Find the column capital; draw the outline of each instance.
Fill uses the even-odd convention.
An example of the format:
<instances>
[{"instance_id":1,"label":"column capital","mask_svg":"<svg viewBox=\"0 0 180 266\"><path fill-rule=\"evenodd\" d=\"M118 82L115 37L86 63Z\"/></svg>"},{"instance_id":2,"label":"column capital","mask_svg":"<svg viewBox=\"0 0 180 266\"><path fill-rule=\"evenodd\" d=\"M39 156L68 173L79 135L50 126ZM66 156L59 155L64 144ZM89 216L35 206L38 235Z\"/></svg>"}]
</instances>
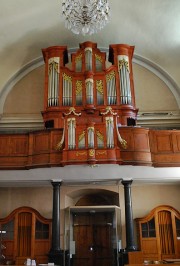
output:
<instances>
[{"instance_id":1,"label":"column capital","mask_svg":"<svg viewBox=\"0 0 180 266\"><path fill-rule=\"evenodd\" d=\"M62 182L62 180L51 180L51 183L53 187L57 186L61 186Z\"/></svg>"},{"instance_id":2,"label":"column capital","mask_svg":"<svg viewBox=\"0 0 180 266\"><path fill-rule=\"evenodd\" d=\"M133 179L123 179L121 182L124 186L129 185L131 185L133 181Z\"/></svg>"}]
</instances>

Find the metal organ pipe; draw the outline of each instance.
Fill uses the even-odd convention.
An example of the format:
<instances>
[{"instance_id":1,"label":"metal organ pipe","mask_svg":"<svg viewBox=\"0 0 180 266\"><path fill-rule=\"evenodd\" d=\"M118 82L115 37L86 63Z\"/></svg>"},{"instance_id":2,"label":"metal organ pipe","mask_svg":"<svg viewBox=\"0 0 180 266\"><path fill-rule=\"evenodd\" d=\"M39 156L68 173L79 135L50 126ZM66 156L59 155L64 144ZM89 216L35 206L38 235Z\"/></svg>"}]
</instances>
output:
<instances>
[{"instance_id":1,"label":"metal organ pipe","mask_svg":"<svg viewBox=\"0 0 180 266\"><path fill-rule=\"evenodd\" d=\"M128 56L124 55L119 55L118 58L118 67L120 83L121 95L121 103L124 104L131 104L131 96L130 79L130 75Z\"/></svg>"},{"instance_id":2,"label":"metal organ pipe","mask_svg":"<svg viewBox=\"0 0 180 266\"><path fill-rule=\"evenodd\" d=\"M114 128L113 117L107 117L105 118L106 120L106 127L107 143L107 148L113 148L114 146L114 134L113 130Z\"/></svg>"},{"instance_id":3,"label":"metal organ pipe","mask_svg":"<svg viewBox=\"0 0 180 266\"><path fill-rule=\"evenodd\" d=\"M75 118L70 118L67 120L68 124L68 149L70 150L75 149L75 124L76 122Z\"/></svg>"},{"instance_id":4,"label":"metal organ pipe","mask_svg":"<svg viewBox=\"0 0 180 266\"><path fill-rule=\"evenodd\" d=\"M94 127L88 127L88 148L94 148Z\"/></svg>"},{"instance_id":5,"label":"metal organ pipe","mask_svg":"<svg viewBox=\"0 0 180 266\"><path fill-rule=\"evenodd\" d=\"M86 71L91 71L92 69L92 48L91 47L87 47L86 49L85 47L85 59Z\"/></svg>"},{"instance_id":6,"label":"metal organ pipe","mask_svg":"<svg viewBox=\"0 0 180 266\"><path fill-rule=\"evenodd\" d=\"M49 69L48 78L48 106L58 106L58 100L59 82L59 68L60 58L58 57L52 57L54 58L50 58L48 62Z\"/></svg>"},{"instance_id":7,"label":"metal organ pipe","mask_svg":"<svg viewBox=\"0 0 180 266\"><path fill-rule=\"evenodd\" d=\"M87 104L93 104L93 79L88 78L88 79L85 80L86 88L86 98Z\"/></svg>"}]
</instances>

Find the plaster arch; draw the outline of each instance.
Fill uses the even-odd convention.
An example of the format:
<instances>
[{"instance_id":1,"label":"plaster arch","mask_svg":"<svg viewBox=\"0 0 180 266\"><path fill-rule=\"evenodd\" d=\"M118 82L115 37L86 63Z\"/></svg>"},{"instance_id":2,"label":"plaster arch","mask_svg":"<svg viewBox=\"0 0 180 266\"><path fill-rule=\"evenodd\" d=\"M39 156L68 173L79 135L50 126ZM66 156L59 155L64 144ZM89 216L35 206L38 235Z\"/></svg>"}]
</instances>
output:
<instances>
[{"instance_id":1,"label":"plaster arch","mask_svg":"<svg viewBox=\"0 0 180 266\"><path fill-rule=\"evenodd\" d=\"M85 197L95 196L99 196L99 199L104 199L107 203L107 201L110 203L105 205L113 205L120 206L119 198L119 194L117 191L113 191L113 189L109 188L110 189L98 188L100 189L88 188L90 189L85 188L81 188L81 189L74 190L65 195L66 199L66 205L65 207L75 206L80 200L85 199Z\"/></svg>"},{"instance_id":2,"label":"plaster arch","mask_svg":"<svg viewBox=\"0 0 180 266\"><path fill-rule=\"evenodd\" d=\"M164 70L158 65L148 59L143 57L139 55L134 54L133 63L137 64L145 68L151 72L156 76L162 80L173 94L179 108L180 108L180 89L177 84L171 76ZM0 114L3 114L4 105L6 100L6 98L12 89L18 81L19 81L29 73L40 66L44 65L43 57L39 57L30 62L24 66L13 75L12 76L6 83L2 89L0 93ZM78 49L73 48L68 50L70 54ZM108 49L104 48L100 48L100 50L105 52L108 53Z\"/></svg>"}]
</instances>

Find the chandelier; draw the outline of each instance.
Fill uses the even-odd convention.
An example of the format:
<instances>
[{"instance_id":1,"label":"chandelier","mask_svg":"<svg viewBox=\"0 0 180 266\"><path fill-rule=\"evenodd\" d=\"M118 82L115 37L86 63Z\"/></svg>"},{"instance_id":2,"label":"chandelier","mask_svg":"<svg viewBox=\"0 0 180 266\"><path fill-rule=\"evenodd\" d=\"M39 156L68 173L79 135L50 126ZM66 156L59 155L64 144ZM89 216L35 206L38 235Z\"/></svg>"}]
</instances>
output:
<instances>
[{"instance_id":1,"label":"chandelier","mask_svg":"<svg viewBox=\"0 0 180 266\"><path fill-rule=\"evenodd\" d=\"M110 16L110 9L109 5L108 0L63 0L62 5L62 13L65 20L65 24L66 28L70 29L73 33L77 34L81 34L85 35L88 34L90 35L96 33L100 30L106 25L109 20Z\"/></svg>"}]
</instances>

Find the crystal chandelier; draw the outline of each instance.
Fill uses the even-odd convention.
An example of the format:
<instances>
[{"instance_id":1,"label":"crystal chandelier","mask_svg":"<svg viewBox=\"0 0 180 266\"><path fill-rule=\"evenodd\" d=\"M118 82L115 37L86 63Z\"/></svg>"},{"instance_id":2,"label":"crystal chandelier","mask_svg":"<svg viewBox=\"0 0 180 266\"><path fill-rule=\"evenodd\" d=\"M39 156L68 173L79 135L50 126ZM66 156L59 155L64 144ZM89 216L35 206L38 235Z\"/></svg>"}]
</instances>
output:
<instances>
[{"instance_id":1,"label":"crystal chandelier","mask_svg":"<svg viewBox=\"0 0 180 266\"><path fill-rule=\"evenodd\" d=\"M86 35L87 34L92 35L90 34L96 33L100 30L106 25L109 20L110 16L110 9L109 5L108 0L63 0L62 5L62 13L65 20L65 24L66 28L70 29L73 33Z\"/></svg>"}]
</instances>

